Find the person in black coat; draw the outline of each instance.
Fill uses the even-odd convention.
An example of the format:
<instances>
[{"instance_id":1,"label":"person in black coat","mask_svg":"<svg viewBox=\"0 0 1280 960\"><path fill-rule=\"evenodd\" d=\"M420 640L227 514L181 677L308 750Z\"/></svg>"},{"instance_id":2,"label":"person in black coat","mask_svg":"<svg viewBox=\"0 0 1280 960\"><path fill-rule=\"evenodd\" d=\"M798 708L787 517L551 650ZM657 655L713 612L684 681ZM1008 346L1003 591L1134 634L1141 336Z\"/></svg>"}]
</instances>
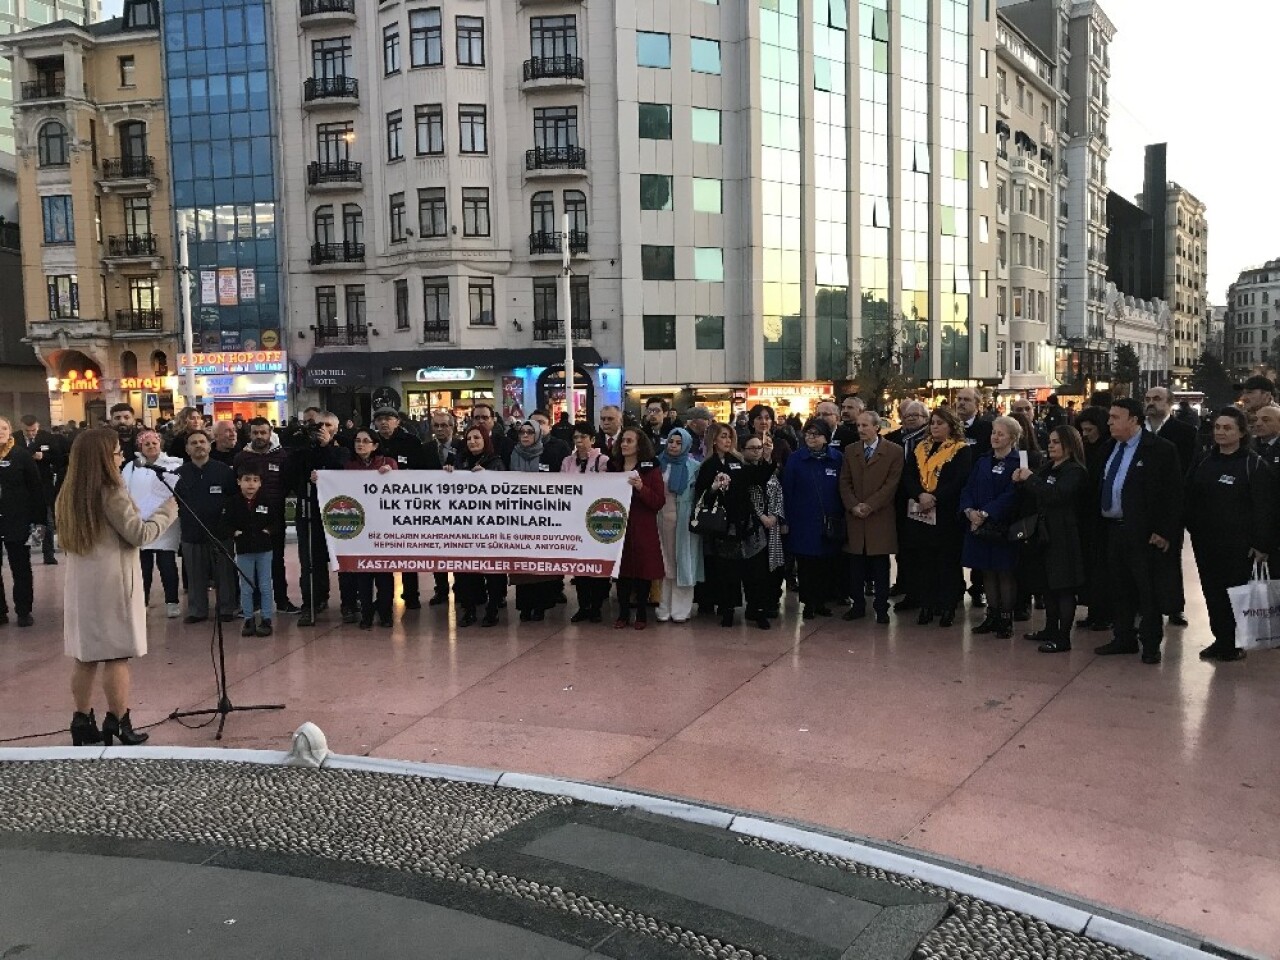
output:
<instances>
[{"instance_id":1,"label":"person in black coat","mask_svg":"<svg viewBox=\"0 0 1280 960\"><path fill-rule=\"evenodd\" d=\"M1089 489L1093 494L1081 501L1079 525L1085 560L1085 582L1078 603L1087 605L1088 614L1076 622L1076 626L1096 631L1110 632L1112 624L1106 560L1106 541L1101 517L1097 507L1097 492L1100 488L1107 457L1111 448L1106 409L1090 406L1082 409L1076 417L1074 425L1081 436L1084 450L1084 463L1089 475Z\"/></svg>"},{"instance_id":2,"label":"person in black coat","mask_svg":"<svg viewBox=\"0 0 1280 960\"><path fill-rule=\"evenodd\" d=\"M42 489L46 507L44 521L37 525L43 528L43 536L41 541L43 560L46 565L56 565L54 533L55 527L53 508L61 478L65 473L67 458L67 449L60 439L50 432L41 428L40 422L35 416L28 414L21 418L21 432L16 441L33 457L40 475Z\"/></svg>"},{"instance_id":3,"label":"person in black coat","mask_svg":"<svg viewBox=\"0 0 1280 960\"><path fill-rule=\"evenodd\" d=\"M923 626L938 617L940 627L951 627L964 590L961 557L965 526L958 515L961 493L973 467L973 448L966 444L963 429L955 414L945 407L938 407L929 418L929 438L916 445L913 461L906 465L903 481L907 489L907 531L912 557L911 573L915 577L922 606L917 622Z\"/></svg>"},{"instance_id":4,"label":"person in black coat","mask_svg":"<svg viewBox=\"0 0 1280 960\"><path fill-rule=\"evenodd\" d=\"M229 556L233 548L229 512L237 487L233 467L211 459L212 442L204 430L192 430L185 433L187 461L176 472L177 480L175 486L178 501L182 559L187 575L187 615L183 622L190 624L206 620L209 615L208 585L212 578L215 582L218 608L214 613L225 621L234 620L237 606L236 573Z\"/></svg>"},{"instance_id":5,"label":"person in black coat","mask_svg":"<svg viewBox=\"0 0 1280 960\"><path fill-rule=\"evenodd\" d=\"M390 407L383 407L375 411L373 426L379 438L378 449L379 455L394 459L398 470L417 470L428 469L422 442L416 434L403 429L400 412ZM408 610L421 609L419 574L415 573L401 573L401 596Z\"/></svg>"},{"instance_id":6,"label":"person in black coat","mask_svg":"<svg viewBox=\"0 0 1280 960\"><path fill-rule=\"evenodd\" d=\"M321 518L315 481L320 470L342 470L352 451L337 444L338 418L333 413L320 413L315 421L314 440L307 439L305 445L294 451L288 462L289 486L299 501L296 518L297 544L300 563L301 614L297 625L304 627L315 626L315 615L327 606L331 590L328 547Z\"/></svg>"},{"instance_id":7,"label":"person in black coat","mask_svg":"<svg viewBox=\"0 0 1280 960\"><path fill-rule=\"evenodd\" d=\"M1173 444L1177 452L1180 475L1185 478L1195 460L1199 445L1197 430L1174 415L1172 392L1166 387L1152 387L1146 391L1145 398L1146 429ZM1181 575L1171 585L1171 591L1164 612L1168 614L1170 624L1186 627L1187 621L1184 615L1185 600ZM1180 571L1183 541L1180 531L1170 552L1170 560Z\"/></svg>"},{"instance_id":8,"label":"person in black coat","mask_svg":"<svg viewBox=\"0 0 1280 960\"><path fill-rule=\"evenodd\" d=\"M460 574L455 577L458 596L463 612L456 622L459 628L469 627L477 621L476 610L482 603L485 607L485 615L481 623L482 628L495 626L499 623L498 611L505 598L507 586L506 574ZM463 437L466 450L456 467L444 467L448 471L505 471L505 465L502 458L495 449L490 432L481 426L471 426L465 432Z\"/></svg>"},{"instance_id":9,"label":"person in black coat","mask_svg":"<svg viewBox=\"0 0 1280 960\"><path fill-rule=\"evenodd\" d=\"M36 461L14 435L12 423L6 418L0 417L0 541L7 556L13 583L13 603L19 627L33 626L32 610L34 598L33 579L28 542L32 527L44 524L47 512L44 487ZM0 579L0 623L8 623L8 606Z\"/></svg>"},{"instance_id":10,"label":"person in black coat","mask_svg":"<svg viewBox=\"0 0 1280 960\"><path fill-rule=\"evenodd\" d=\"M1112 641L1095 649L1100 656L1141 652L1143 664L1158 664L1161 660L1160 648L1163 638L1163 609L1171 592L1171 580L1182 575L1170 562L1169 552L1182 526L1183 480L1178 468L1177 452L1172 444L1143 429L1143 408L1135 399L1121 397L1110 406L1108 424L1113 443L1107 457L1098 499L1106 540L1114 622ZM1135 617L1141 618L1135 635Z\"/></svg>"},{"instance_id":11,"label":"person in black coat","mask_svg":"<svg viewBox=\"0 0 1280 960\"><path fill-rule=\"evenodd\" d=\"M436 410L431 413L430 420L431 438L423 443L423 470L441 470L457 465L465 451L461 439L457 434L457 424L453 413L448 410ZM434 574L434 593L428 602L428 606L438 606L449 602L449 573L438 572Z\"/></svg>"},{"instance_id":12,"label":"person in black coat","mask_svg":"<svg viewBox=\"0 0 1280 960\"><path fill-rule=\"evenodd\" d=\"M1046 622L1043 631L1026 635L1026 639L1039 642L1039 652L1054 653L1069 651L1078 593L1085 580L1085 561L1079 523L1082 505L1088 498L1090 483L1081 436L1073 426L1061 425L1050 430L1048 441L1048 462L1038 469L1019 469L1013 476L1033 505L1030 515L1037 516L1046 543L1025 545L1022 566L1031 572L1033 588L1045 597Z\"/></svg>"},{"instance_id":13,"label":"person in black coat","mask_svg":"<svg viewBox=\"0 0 1280 960\"><path fill-rule=\"evenodd\" d=\"M1253 436L1253 449L1269 466L1280 469L1280 406L1269 405L1257 411L1251 424Z\"/></svg>"},{"instance_id":14,"label":"person in black coat","mask_svg":"<svg viewBox=\"0 0 1280 960\"><path fill-rule=\"evenodd\" d=\"M1191 539L1210 621L1213 643L1199 652L1201 660L1236 661L1244 658L1246 652L1235 647L1236 622L1227 589L1249 581L1254 562L1267 560L1275 545L1277 477L1272 468L1247 446L1247 419L1239 409L1229 406L1219 411L1214 420L1215 447L1193 467L1187 481L1185 525Z\"/></svg>"}]
</instances>

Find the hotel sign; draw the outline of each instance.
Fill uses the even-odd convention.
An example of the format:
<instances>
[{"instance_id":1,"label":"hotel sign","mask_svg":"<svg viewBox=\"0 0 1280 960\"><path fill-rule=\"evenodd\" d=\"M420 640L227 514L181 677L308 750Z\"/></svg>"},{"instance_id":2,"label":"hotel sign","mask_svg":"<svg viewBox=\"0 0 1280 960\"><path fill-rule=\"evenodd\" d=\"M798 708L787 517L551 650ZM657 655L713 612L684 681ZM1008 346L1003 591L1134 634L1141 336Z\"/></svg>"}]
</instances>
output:
<instances>
[{"instance_id":1,"label":"hotel sign","mask_svg":"<svg viewBox=\"0 0 1280 960\"><path fill-rule=\"evenodd\" d=\"M179 373L185 373L190 369L199 375L270 373L287 373L287 361L284 351L274 350L259 351L226 351L179 355Z\"/></svg>"}]
</instances>

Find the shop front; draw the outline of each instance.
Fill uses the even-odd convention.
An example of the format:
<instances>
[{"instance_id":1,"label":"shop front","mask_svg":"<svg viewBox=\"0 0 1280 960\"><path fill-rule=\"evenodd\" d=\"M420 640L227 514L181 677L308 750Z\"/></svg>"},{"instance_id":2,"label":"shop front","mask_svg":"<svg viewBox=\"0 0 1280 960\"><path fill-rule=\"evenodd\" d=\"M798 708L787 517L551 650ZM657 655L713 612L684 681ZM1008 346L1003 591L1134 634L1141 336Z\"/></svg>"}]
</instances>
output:
<instances>
[{"instance_id":1,"label":"shop front","mask_svg":"<svg viewBox=\"0 0 1280 960\"><path fill-rule=\"evenodd\" d=\"M50 414L52 423L60 423L70 420L85 421L93 427L106 418L107 405L105 391L106 387L99 366L86 361L78 368L66 367L59 376L51 376L47 380L50 397Z\"/></svg>"},{"instance_id":2,"label":"shop front","mask_svg":"<svg viewBox=\"0 0 1280 960\"><path fill-rule=\"evenodd\" d=\"M833 384L828 381L810 382L770 382L749 384L746 389L745 403L748 410L759 403L773 407L778 421L794 415L803 421L812 416L819 402L834 399Z\"/></svg>"},{"instance_id":3,"label":"shop front","mask_svg":"<svg viewBox=\"0 0 1280 960\"><path fill-rule=\"evenodd\" d=\"M208 417L218 420L240 417L246 420L261 416L276 423L284 423L288 417L288 362L284 351L228 351L180 355L178 372L181 380L190 369L195 375L195 405Z\"/></svg>"},{"instance_id":4,"label":"shop front","mask_svg":"<svg viewBox=\"0 0 1280 960\"><path fill-rule=\"evenodd\" d=\"M443 367L429 366L416 368L412 379L402 379L400 392L404 399L404 412L414 419L427 420L432 411L449 410L459 419L469 415L471 407L477 402L489 403L497 408L494 369L481 367Z\"/></svg>"},{"instance_id":5,"label":"shop front","mask_svg":"<svg viewBox=\"0 0 1280 960\"><path fill-rule=\"evenodd\" d=\"M161 416L173 417L175 409L175 396L180 389L179 377L171 375L141 377L137 376L122 377L117 381L103 381L108 394L115 388L122 394L122 402L129 403L138 419L147 426L153 426Z\"/></svg>"}]
</instances>

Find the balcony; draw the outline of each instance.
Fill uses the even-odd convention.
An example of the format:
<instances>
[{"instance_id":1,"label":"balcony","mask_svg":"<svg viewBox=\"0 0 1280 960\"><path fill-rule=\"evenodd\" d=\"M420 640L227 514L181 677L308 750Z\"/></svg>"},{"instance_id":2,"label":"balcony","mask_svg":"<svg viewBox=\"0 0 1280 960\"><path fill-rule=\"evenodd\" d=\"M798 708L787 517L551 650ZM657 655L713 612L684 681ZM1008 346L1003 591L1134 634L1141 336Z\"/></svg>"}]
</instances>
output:
<instances>
[{"instance_id":1,"label":"balcony","mask_svg":"<svg viewBox=\"0 0 1280 960\"><path fill-rule=\"evenodd\" d=\"M586 149L575 146L535 147L526 151L525 160L526 176L586 176Z\"/></svg>"},{"instance_id":2,"label":"balcony","mask_svg":"<svg viewBox=\"0 0 1280 960\"><path fill-rule=\"evenodd\" d=\"M315 336L315 343L316 347L367 345L369 337L367 326L356 326L320 325L312 328Z\"/></svg>"},{"instance_id":3,"label":"balcony","mask_svg":"<svg viewBox=\"0 0 1280 960\"><path fill-rule=\"evenodd\" d=\"M529 248L531 256L548 255L561 256L564 233L557 232L534 232L529 235ZM569 231L569 247L571 254L585 254L588 249L588 231Z\"/></svg>"},{"instance_id":4,"label":"balcony","mask_svg":"<svg viewBox=\"0 0 1280 960\"><path fill-rule=\"evenodd\" d=\"M333 161L313 161L307 165L307 182L310 189L317 192L325 192L360 189L362 182L362 163L347 160L337 160Z\"/></svg>"},{"instance_id":5,"label":"balcony","mask_svg":"<svg viewBox=\"0 0 1280 960\"><path fill-rule=\"evenodd\" d=\"M358 80L350 77L338 76L332 77L309 78L304 82L303 103L305 109L354 106L358 101Z\"/></svg>"},{"instance_id":6,"label":"balcony","mask_svg":"<svg viewBox=\"0 0 1280 960\"><path fill-rule=\"evenodd\" d=\"M354 23L356 19L356 9L355 0L300 0L300 23L305 27L333 24Z\"/></svg>"},{"instance_id":7,"label":"balcony","mask_svg":"<svg viewBox=\"0 0 1280 960\"><path fill-rule=\"evenodd\" d=\"M522 89L526 90L553 89L584 86L584 62L582 58L574 56L536 57L524 61Z\"/></svg>"},{"instance_id":8,"label":"balcony","mask_svg":"<svg viewBox=\"0 0 1280 960\"><path fill-rule=\"evenodd\" d=\"M0 216L0 249L4 249L12 251L20 251L20 234L19 225L15 222L9 222Z\"/></svg>"},{"instance_id":9,"label":"balcony","mask_svg":"<svg viewBox=\"0 0 1280 960\"><path fill-rule=\"evenodd\" d=\"M161 266L162 260L159 239L155 234L131 234L120 236L107 236L103 258L110 272L114 272L118 266L126 264L144 264L157 271Z\"/></svg>"},{"instance_id":10,"label":"balcony","mask_svg":"<svg viewBox=\"0 0 1280 960\"><path fill-rule=\"evenodd\" d=\"M451 339L451 332L448 325L442 325L425 323L423 329L423 343L448 343Z\"/></svg>"},{"instance_id":11,"label":"balcony","mask_svg":"<svg viewBox=\"0 0 1280 960\"><path fill-rule=\"evenodd\" d=\"M340 243L316 243L312 245L310 259L311 266L326 266L332 269L358 269L363 265L365 258L365 243L342 242Z\"/></svg>"},{"instance_id":12,"label":"balcony","mask_svg":"<svg viewBox=\"0 0 1280 960\"><path fill-rule=\"evenodd\" d=\"M20 83L20 101L26 102L31 101L62 98L66 96L66 85L65 78L59 77L46 77L33 81Z\"/></svg>"},{"instance_id":13,"label":"balcony","mask_svg":"<svg viewBox=\"0 0 1280 960\"><path fill-rule=\"evenodd\" d=\"M117 158L106 158L101 161L100 168L99 186L103 193L144 191L150 194L154 190L157 179L155 170L156 166L154 158L149 156L124 156Z\"/></svg>"},{"instance_id":14,"label":"balcony","mask_svg":"<svg viewBox=\"0 0 1280 960\"><path fill-rule=\"evenodd\" d=\"M117 310L114 329L118 333L127 334L131 333L155 335L164 332L163 313L161 309L131 309Z\"/></svg>"},{"instance_id":15,"label":"balcony","mask_svg":"<svg viewBox=\"0 0 1280 960\"><path fill-rule=\"evenodd\" d=\"M533 341L538 342L558 342L563 343L565 339L564 323L554 318L539 318L534 320L533 327ZM576 342L585 341L590 342L592 332L590 318L581 318L574 316L572 320L572 339Z\"/></svg>"}]
</instances>

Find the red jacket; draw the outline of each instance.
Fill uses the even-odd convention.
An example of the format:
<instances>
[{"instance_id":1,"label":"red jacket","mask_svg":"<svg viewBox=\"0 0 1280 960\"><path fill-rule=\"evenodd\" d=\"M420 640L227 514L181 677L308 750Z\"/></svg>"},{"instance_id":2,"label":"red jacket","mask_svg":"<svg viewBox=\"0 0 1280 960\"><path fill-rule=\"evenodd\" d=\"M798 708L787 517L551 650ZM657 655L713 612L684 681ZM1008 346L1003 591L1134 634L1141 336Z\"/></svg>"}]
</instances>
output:
<instances>
[{"instance_id":1,"label":"red jacket","mask_svg":"<svg viewBox=\"0 0 1280 960\"><path fill-rule=\"evenodd\" d=\"M637 489L633 489L621 561L617 576L660 581L665 574L658 528L658 515L665 503L666 493L661 470L654 461L643 461L636 465L644 485Z\"/></svg>"}]
</instances>

